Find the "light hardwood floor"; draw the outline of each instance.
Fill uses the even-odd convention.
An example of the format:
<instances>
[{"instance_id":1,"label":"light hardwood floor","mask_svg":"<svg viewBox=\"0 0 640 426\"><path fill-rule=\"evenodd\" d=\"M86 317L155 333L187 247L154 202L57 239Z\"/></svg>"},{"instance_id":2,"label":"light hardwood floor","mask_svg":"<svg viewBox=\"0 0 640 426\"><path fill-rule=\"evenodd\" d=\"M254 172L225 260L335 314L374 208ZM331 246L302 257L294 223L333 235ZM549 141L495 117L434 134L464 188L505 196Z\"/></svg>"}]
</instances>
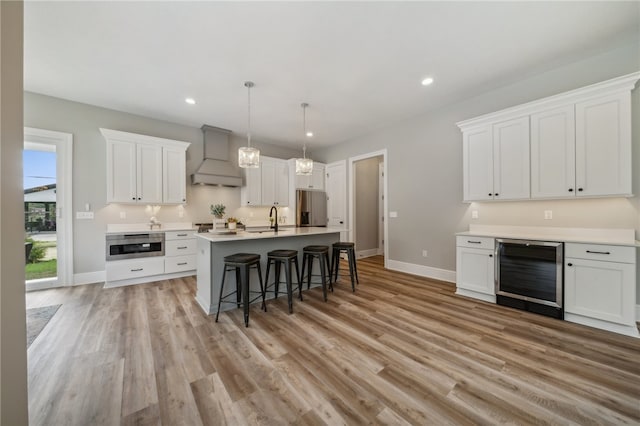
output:
<instances>
[{"instance_id":1,"label":"light hardwood floor","mask_svg":"<svg viewBox=\"0 0 640 426\"><path fill-rule=\"evenodd\" d=\"M453 285L384 270L380 258L369 258L358 261L360 283L354 295L344 279L324 304L319 288L304 293L304 302L294 301L294 314L288 316L285 297L269 302L266 314L253 306L249 328L244 327L240 309L223 314L218 324L194 303L194 277L105 290L99 284L27 293L27 307L63 305L28 351L29 371L29 413L31 425L128 425L373 424L636 424L640 422L640 340L456 296Z\"/></svg>"}]
</instances>

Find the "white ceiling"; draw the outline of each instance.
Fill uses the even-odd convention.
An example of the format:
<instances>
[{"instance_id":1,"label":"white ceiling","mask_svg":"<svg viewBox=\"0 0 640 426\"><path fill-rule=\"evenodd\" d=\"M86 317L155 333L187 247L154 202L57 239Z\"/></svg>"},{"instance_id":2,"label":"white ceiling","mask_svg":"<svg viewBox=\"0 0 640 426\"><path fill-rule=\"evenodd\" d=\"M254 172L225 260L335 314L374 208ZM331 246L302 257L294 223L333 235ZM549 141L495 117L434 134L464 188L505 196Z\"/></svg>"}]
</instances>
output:
<instances>
[{"instance_id":1,"label":"white ceiling","mask_svg":"<svg viewBox=\"0 0 640 426\"><path fill-rule=\"evenodd\" d=\"M302 138L302 101L310 103L307 113L308 128L316 133L309 148L338 143L413 116L517 80L551 65L574 59L605 48L625 38L640 37L640 2L343 2L172 2L25 2L25 90L194 126L207 124L246 133L247 94L242 82L252 80L256 85L252 92L252 126L254 138L297 146ZM419 85L425 75L436 79L430 88ZM195 107L184 103L186 96L197 99Z\"/></svg>"}]
</instances>

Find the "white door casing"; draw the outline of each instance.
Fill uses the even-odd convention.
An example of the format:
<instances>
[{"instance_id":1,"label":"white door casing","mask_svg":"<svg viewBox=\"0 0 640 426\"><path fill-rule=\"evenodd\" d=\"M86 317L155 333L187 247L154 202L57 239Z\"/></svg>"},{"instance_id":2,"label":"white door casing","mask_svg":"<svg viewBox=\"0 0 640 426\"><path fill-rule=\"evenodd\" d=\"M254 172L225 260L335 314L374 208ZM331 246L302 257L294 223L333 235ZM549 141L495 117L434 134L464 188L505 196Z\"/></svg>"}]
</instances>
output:
<instances>
[{"instance_id":1,"label":"white door casing","mask_svg":"<svg viewBox=\"0 0 640 426\"><path fill-rule=\"evenodd\" d=\"M346 161L342 160L334 163L327 164L325 169L326 173L326 181L325 185L327 196L328 226L343 227L347 228L346 208L347 198ZM348 238L347 232L341 232L341 241L346 241Z\"/></svg>"}]
</instances>

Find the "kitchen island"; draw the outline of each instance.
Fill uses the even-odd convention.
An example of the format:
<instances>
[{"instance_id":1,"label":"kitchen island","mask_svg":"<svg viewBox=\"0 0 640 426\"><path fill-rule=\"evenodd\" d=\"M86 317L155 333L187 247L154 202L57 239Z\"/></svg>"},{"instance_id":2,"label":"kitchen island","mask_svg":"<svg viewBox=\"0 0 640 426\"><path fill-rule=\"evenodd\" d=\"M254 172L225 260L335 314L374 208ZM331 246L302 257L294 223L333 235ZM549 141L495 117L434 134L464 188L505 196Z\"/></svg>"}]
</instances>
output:
<instances>
[{"instance_id":1,"label":"kitchen island","mask_svg":"<svg viewBox=\"0 0 640 426\"><path fill-rule=\"evenodd\" d=\"M197 233L197 287L196 300L206 314L212 314L216 312L218 303L222 275L224 268L224 257L236 253L252 253L261 255L261 266L264 280L268 252L277 249L288 249L297 250L299 264L302 269L302 249L308 245L330 245L340 240L340 232L345 232L344 228L318 227L306 227L302 228L283 228L276 232L272 230L265 230L239 231L235 234L228 235L209 233ZM251 270L250 285L252 291L259 291L259 282L256 270ZM235 287L235 273L227 274L225 292L232 291ZM233 304L223 304L220 311L234 309ZM317 262L314 267L315 272L319 272ZM274 295L267 294L268 299Z\"/></svg>"}]
</instances>

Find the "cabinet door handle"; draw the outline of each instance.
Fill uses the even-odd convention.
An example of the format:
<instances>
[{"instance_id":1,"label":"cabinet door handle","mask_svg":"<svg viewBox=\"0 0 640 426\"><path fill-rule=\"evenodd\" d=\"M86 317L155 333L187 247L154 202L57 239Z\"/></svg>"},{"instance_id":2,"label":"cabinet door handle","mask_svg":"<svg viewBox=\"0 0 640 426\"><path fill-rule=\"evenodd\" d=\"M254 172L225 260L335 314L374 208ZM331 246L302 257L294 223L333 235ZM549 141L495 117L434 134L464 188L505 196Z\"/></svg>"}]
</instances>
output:
<instances>
[{"instance_id":1,"label":"cabinet door handle","mask_svg":"<svg viewBox=\"0 0 640 426\"><path fill-rule=\"evenodd\" d=\"M132 200L136 200L136 197L132 197Z\"/></svg>"},{"instance_id":2,"label":"cabinet door handle","mask_svg":"<svg viewBox=\"0 0 640 426\"><path fill-rule=\"evenodd\" d=\"M177 236L182 237L184 237L188 235L186 234L177 234Z\"/></svg>"},{"instance_id":3,"label":"cabinet door handle","mask_svg":"<svg viewBox=\"0 0 640 426\"><path fill-rule=\"evenodd\" d=\"M570 267L574 265L572 263L568 263L568 264L566 265Z\"/></svg>"},{"instance_id":4,"label":"cabinet door handle","mask_svg":"<svg viewBox=\"0 0 640 426\"><path fill-rule=\"evenodd\" d=\"M483 242L479 241L475 241L469 240L466 242L476 244L480 244Z\"/></svg>"},{"instance_id":5,"label":"cabinet door handle","mask_svg":"<svg viewBox=\"0 0 640 426\"><path fill-rule=\"evenodd\" d=\"M185 246L179 246L181 247L177 247L177 249L186 249L189 247Z\"/></svg>"},{"instance_id":6,"label":"cabinet door handle","mask_svg":"<svg viewBox=\"0 0 640 426\"><path fill-rule=\"evenodd\" d=\"M181 262L176 264L179 266L187 265L187 262Z\"/></svg>"},{"instance_id":7,"label":"cabinet door handle","mask_svg":"<svg viewBox=\"0 0 640 426\"><path fill-rule=\"evenodd\" d=\"M136 272L143 271L143 268L138 268L136 269L132 269L129 271L133 272Z\"/></svg>"},{"instance_id":8,"label":"cabinet door handle","mask_svg":"<svg viewBox=\"0 0 640 426\"><path fill-rule=\"evenodd\" d=\"M493 257L493 254L489 254L489 257Z\"/></svg>"},{"instance_id":9,"label":"cabinet door handle","mask_svg":"<svg viewBox=\"0 0 640 426\"><path fill-rule=\"evenodd\" d=\"M573 188L569 188L568 190L569 192L573 192L575 190Z\"/></svg>"},{"instance_id":10,"label":"cabinet door handle","mask_svg":"<svg viewBox=\"0 0 640 426\"><path fill-rule=\"evenodd\" d=\"M493 195L498 196L499 196L499 193L496 193Z\"/></svg>"},{"instance_id":11,"label":"cabinet door handle","mask_svg":"<svg viewBox=\"0 0 640 426\"><path fill-rule=\"evenodd\" d=\"M608 255L612 254L610 252L606 252L596 251L586 250L587 253L596 254L601 254Z\"/></svg>"},{"instance_id":12,"label":"cabinet door handle","mask_svg":"<svg viewBox=\"0 0 640 426\"><path fill-rule=\"evenodd\" d=\"M581 192L583 191L583 188L578 188L578 191Z\"/></svg>"},{"instance_id":13,"label":"cabinet door handle","mask_svg":"<svg viewBox=\"0 0 640 426\"><path fill-rule=\"evenodd\" d=\"M488 196L492 196L494 194L490 193L489 192Z\"/></svg>"}]
</instances>

